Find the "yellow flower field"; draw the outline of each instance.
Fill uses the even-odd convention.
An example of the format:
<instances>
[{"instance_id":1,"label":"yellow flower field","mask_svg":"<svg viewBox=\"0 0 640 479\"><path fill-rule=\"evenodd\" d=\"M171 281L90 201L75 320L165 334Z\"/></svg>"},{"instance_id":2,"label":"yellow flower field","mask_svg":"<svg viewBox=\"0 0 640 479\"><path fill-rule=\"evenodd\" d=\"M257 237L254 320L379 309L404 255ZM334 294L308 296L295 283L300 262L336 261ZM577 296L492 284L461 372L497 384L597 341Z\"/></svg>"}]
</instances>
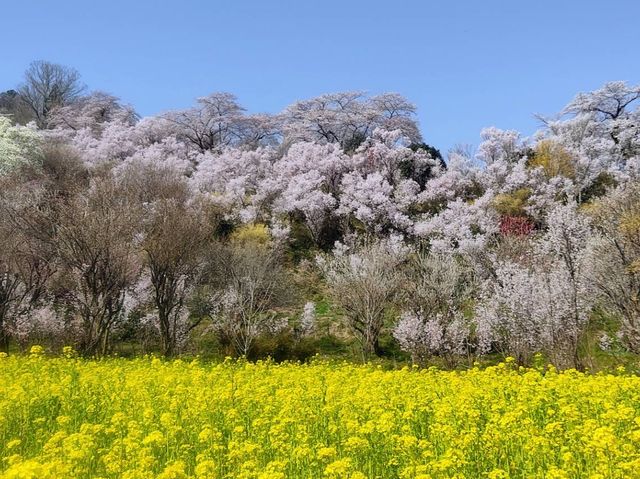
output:
<instances>
[{"instance_id":1,"label":"yellow flower field","mask_svg":"<svg viewBox=\"0 0 640 479\"><path fill-rule=\"evenodd\" d=\"M640 478L640 377L605 374L587 375L573 371L518 369L511 363L461 372L413 369L386 371L377 367L317 362L307 365L233 362L213 365L146 358L91 361L70 358L45 358L36 353L29 357L11 356L0 358L0 478L122 478L126 479L231 478L279 479L288 478L489 478Z\"/></svg>"}]
</instances>

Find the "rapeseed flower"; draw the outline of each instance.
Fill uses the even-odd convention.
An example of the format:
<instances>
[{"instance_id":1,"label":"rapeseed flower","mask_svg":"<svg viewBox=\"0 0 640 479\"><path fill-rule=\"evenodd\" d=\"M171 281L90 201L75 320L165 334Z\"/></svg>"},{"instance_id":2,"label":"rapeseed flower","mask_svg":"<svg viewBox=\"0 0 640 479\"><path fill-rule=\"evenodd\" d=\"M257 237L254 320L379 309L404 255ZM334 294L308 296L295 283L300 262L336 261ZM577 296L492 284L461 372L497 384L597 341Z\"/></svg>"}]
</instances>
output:
<instances>
[{"instance_id":1,"label":"rapeseed flower","mask_svg":"<svg viewBox=\"0 0 640 479\"><path fill-rule=\"evenodd\" d=\"M68 478L97 479L425 479L483 478L488 479L640 478L640 378L623 371L594 374L558 370L553 367L516 368L513 361L483 369L477 366L467 371L405 368L388 372L376 366L315 362L307 365L227 360L211 366L201 362L165 361L156 358L80 360L68 351L62 358L45 357L43 349L33 349L28 357L4 356L0 378L0 479L39 479Z\"/></svg>"}]
</instances>

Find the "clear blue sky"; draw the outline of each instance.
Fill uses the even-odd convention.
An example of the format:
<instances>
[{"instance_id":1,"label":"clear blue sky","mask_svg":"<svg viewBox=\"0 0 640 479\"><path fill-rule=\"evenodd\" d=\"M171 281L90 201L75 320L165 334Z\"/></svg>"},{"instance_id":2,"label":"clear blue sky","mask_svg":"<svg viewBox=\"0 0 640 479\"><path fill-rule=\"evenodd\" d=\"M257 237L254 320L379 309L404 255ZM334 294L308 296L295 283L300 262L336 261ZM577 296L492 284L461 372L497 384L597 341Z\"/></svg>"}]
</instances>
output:
<instances>
[{"instance_id":1,"label":"clear blue sky","mask_svg":"<svg viewBox=\"0 0 640 479\"><path fill-rule=\"evenodd\" d=\"M2 0L0 27L0 90L15 87L31 60L44 59L76 67L90 88L107 91L132 104L144 116L191 105L194 98L216 91L232 91L250 112L278 112L293 101L332 91L365 90L374 93L395 90L416 103L425 140L444 151L457 143L478 144L480 128L493 125L532 133L538 125L532 113L554 114L578 92L590 90L611 79L640 83L640 0L435 1L263 0L210 1L110 0L106 1L68 0Z\"/></svg>"}]
</instances>

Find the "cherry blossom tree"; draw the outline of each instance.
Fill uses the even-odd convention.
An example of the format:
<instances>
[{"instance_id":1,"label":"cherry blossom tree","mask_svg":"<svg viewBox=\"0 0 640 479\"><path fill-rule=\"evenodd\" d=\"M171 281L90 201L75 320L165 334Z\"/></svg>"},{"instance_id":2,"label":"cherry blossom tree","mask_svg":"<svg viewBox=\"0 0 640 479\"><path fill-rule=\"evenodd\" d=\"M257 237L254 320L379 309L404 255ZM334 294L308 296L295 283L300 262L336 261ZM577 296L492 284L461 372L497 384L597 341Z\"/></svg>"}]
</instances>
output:
<instances>
[{"instance_id":1,"label":"cherry blossom tree","mask_svg":"<svg viewBox=\"0 0 640 479\"><path fill-rule=\"evenodd\" d=\"M538 249L540 254L556 259L561 269L565 272L566 278L564 301L568 303L569 314L564 321L564 330L563 339L567 351L573 354L572 362L577 366L581 364L578 355L578 346L588 319L588 315L593 305L592 297L589 293L589 280L588 275L589 261L587 255L587 245L592 233L588 218L578 211L577 203L570 203L566 205L559 205L550 212L546 220L548 226L546 232L539 241Z\"/></svg>"},{"instance_id":2,"label":"cherry blossom tree","mask_svg":"<svg viewBox=\"0 0 640 479\"><path fill-rule=\"evenodd\" d=\"M400 225L405 227L410 225L410 219L397 209L392 198L393 188L380 173L376 172L364 176L358 172L346 174L342 182L342 192L340 198L340 205L337 211L338 214L351 217L359 222L367 232L383 233L382 229L388 225Z\"/></svg>"},{"instance_id":3,"label":"cherry blossom tree","mask_svg":"<svg viewBox=\"0 0 640 479\"><path fill-rule=\"evenodd\" d=\"M640 96L640 86L629 86L624 82L611 82L592 92L578 94L562 111L559 117L552 119L543 119L547 127L539 135L543 138L552 140L563 147L570 157L573 173L570 179L575 183L573 197L579 202L595 194L603 194L602 187L612 178L618 181L624 181L632 176L640 151L640 130L638 100Z\"/></svg>"},{"instance_id":4,"label":"cherry blossom tree","mask_svg":"<svg viewBox=\"0 0 640 479\"><path fill-rule=\"evenodd\" d=\"M296 102L285 110L283 127L285 135L293 141L305 141L337 143L347 151L354 151L377 128L392 130L398 129L413 142L420 142L420 136L415 119L415 107L398 94L388 93L368 98L362 91L327 94L308 100Z\"/></svg>"},{"instance_id":5,"label":"cherry blossom tree","mask_svg":"<svg viewBox=\"0 0 640 479\"><path fill-rule=\"evenodd\" d=\"M268 213L262 209L268 209L273 198L273 192L264 186L273 176L275 158L276 152L272 148L267 147L249 151L232 148L227 148L220 153L206 152L198 160L198 166L191 179L194 189L208 196L210 200L226 211L229 219L247 223L257 220L261 213Z\"/></svg>"},{"instance_id":6,"label":"cherry blossom tree","mask_svg":"<svg viewBox=\"0 0 640 479\"><path fill-rule=\"evenodd\" d=\"M576 211L576 204L558 205L547 217L548 230L534 241L532 254L498 261L493 278L487 278L484 288L484 299L480 302L476 315L477 330L481 350L488 351L493 347L514 356L522 363L527 363L535 352L546 352L556 363L577 367L581 366L578 349L593 302L593 297L589 294L587 244L590 233L588 221Z\"/></svg>"},{"instance_id":7,"label":"cherry blossom tree","mask_svg":"<svg viewBox=\"0 0 640 479\"><path fill-rule=\"evenodd\" d=\"M345 174L354 168L354 160L343 152L337 144L321 144L305 142L300 142L292 145L283 157L275 161L273 168L274 175L264 179L260 187L260 197L273 197L273 212L277 215L285 214L302 221L315 244L323 248L331 247L340 228L335 211L339 202L342 180Z\"/></svg>"},{"instance_id":8,"label":"cherry blossom tree","mask_svg":"<svg viewBox=\"0 0 640 479\"><path fill-rule=\"evenodd\" d=\"M245 109L240 106L234 94L221 92L198 98L196 106L185 110L168 112L162 117L174 125L178 136L202 154L208 151L218 151L223 148L234 145L238 146L245 145L256 147L265 143L273 142L279 135L279 120L270 115L263 114L253 115L244 115Z\"/></svg>"},{"instance_id":9,"label":"cherry blossom tree","mask_svg":"<svg viewBox=\"0 0 640 479\"><path fill-rule=\"evenodd\" d=\"M465 304L473 297L474 279L470 268L464 266L458 258L440 253L419 253L411 262L406 305L408 309L401 316L393 331L394 336L403 350L411 354L413 361L421 363L434 354L440 355L450 364L455 363L455 358L469 352L471 325L469 320L465 319L462 311Z\"/></svg>"},{"instance_id":10,"label":"cherry blossom tree","mask_svg":"<svg viewBox=\"0 0 640 479\"><path fill-rule=\"evenodd\" d=\"M482 142L478 148L477 154L477 158L482 161L487 165L490 165L497 162L515 162L521 158L523 154L523 144L519 133L514 130L501 130L495 127L491 127L482 129L481 136Z\"/></svg>"},{"instance_id":11,"label":"cherry blossom tree","mask_svg":"<svg viewBox=\"0 0 640 479\"><path fill-rule=\"evenodd\" d=\"M576 115L586 114L595 116L599 120L603 121L608 120L615 120L619 118L627 112L629 106L635 101L640 99L640 85L630 86L625 82L621 81L607 82L602 88L589 93L580 93L564 108L563 113L570 113Z\"/></svg>"},{"instance_id":12,"label":"cherry blossom tree","mask_svg":"<svg viewBox=\"0 0 640 479\"><path fill-rule=\"evenodd\" d=\"M382 233L391 229L399 231L409 231L413 223L409 216L421 186L413 180L403 176L402 165L411 164L413 172L438 168L438 163L423 150L414 151L404 145L408 142L400 130L388 131L378 129L351 155L347 155L336 143L320 144L304 142L292 145L286 155L276 162L274 169L278 177L263 183L263 190L268 190L271 185L275 186L271 191L277 193L273 211L299 214L302 218L316 244L324 246L332 236L326 234L328 226L337 232L341 225L355 223L369 233ZM343 219L341 223L336 222L337 217Z\"/></svg>"},{"instance_id":13,"label":"cherry blossom tree","mask_svg":"<svg viewBox=\"0 0 640 479\"><path fill-rule=\"evenodd\" d=\"M131 106L121 104L118 98L103 92L96 91L79 98L72 103L58 106L51 111L48 123L50 128L70 129L76 131L87 128L93 131L97 131L103 127L105 123L116 121L133 126L139 118Z\"/></svg>"},{"instance_id":14,"label":"cherry blossom tree","mask_svg":"<svg viewBox=\"0 0 640 479\"><path fill-rule=\"evenodd\" d=\"M418 196L417 201L428 206L430 211L437 212L449 202L458 199L469 200L479 197L484 190L481 180L482 171L478 163L473 160L470 156L461 152L452 152L449 156L446 170L439 168L435 171L434 177L429 180Z\"/></svg>"},{"instance_id":15,"label":"cherry blossom tree","mask_svg":"<svg viewBox=\"0 0 640 479\"><path fill-rule=\"evenodd\" d=\"M493 193L490 189L483 196L472 202L466 202L460 199L451 202L439 213L433 216L425 218L416 222L414 230L416 235L429 240L432 249L437 252L449 254L453 252L458 252L470 258L482 251L487 247L492 237L498 233L499 229L498 214L492 209Z\"/></svg>"}]
</instances>

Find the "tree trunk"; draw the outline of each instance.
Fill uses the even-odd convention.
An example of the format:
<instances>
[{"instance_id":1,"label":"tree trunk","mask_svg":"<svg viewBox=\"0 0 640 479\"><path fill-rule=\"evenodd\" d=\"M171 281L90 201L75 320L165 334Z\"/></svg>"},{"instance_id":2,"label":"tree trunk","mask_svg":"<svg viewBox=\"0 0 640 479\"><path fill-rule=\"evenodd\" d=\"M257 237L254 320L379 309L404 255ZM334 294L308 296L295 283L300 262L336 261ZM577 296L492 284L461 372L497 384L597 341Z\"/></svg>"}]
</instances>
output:
<instances>
[{"instance_id":1,"label":"tree trunk","mask_svg":"<svg viewBox=\"0 0 640 479\"><path fill-rule=\"evenodd\" d=\"M0 325L0 351L7 353L8 353L9 347L9 336L6 332L3 326L4 325Z\"/></svg>"}]
</instances>

